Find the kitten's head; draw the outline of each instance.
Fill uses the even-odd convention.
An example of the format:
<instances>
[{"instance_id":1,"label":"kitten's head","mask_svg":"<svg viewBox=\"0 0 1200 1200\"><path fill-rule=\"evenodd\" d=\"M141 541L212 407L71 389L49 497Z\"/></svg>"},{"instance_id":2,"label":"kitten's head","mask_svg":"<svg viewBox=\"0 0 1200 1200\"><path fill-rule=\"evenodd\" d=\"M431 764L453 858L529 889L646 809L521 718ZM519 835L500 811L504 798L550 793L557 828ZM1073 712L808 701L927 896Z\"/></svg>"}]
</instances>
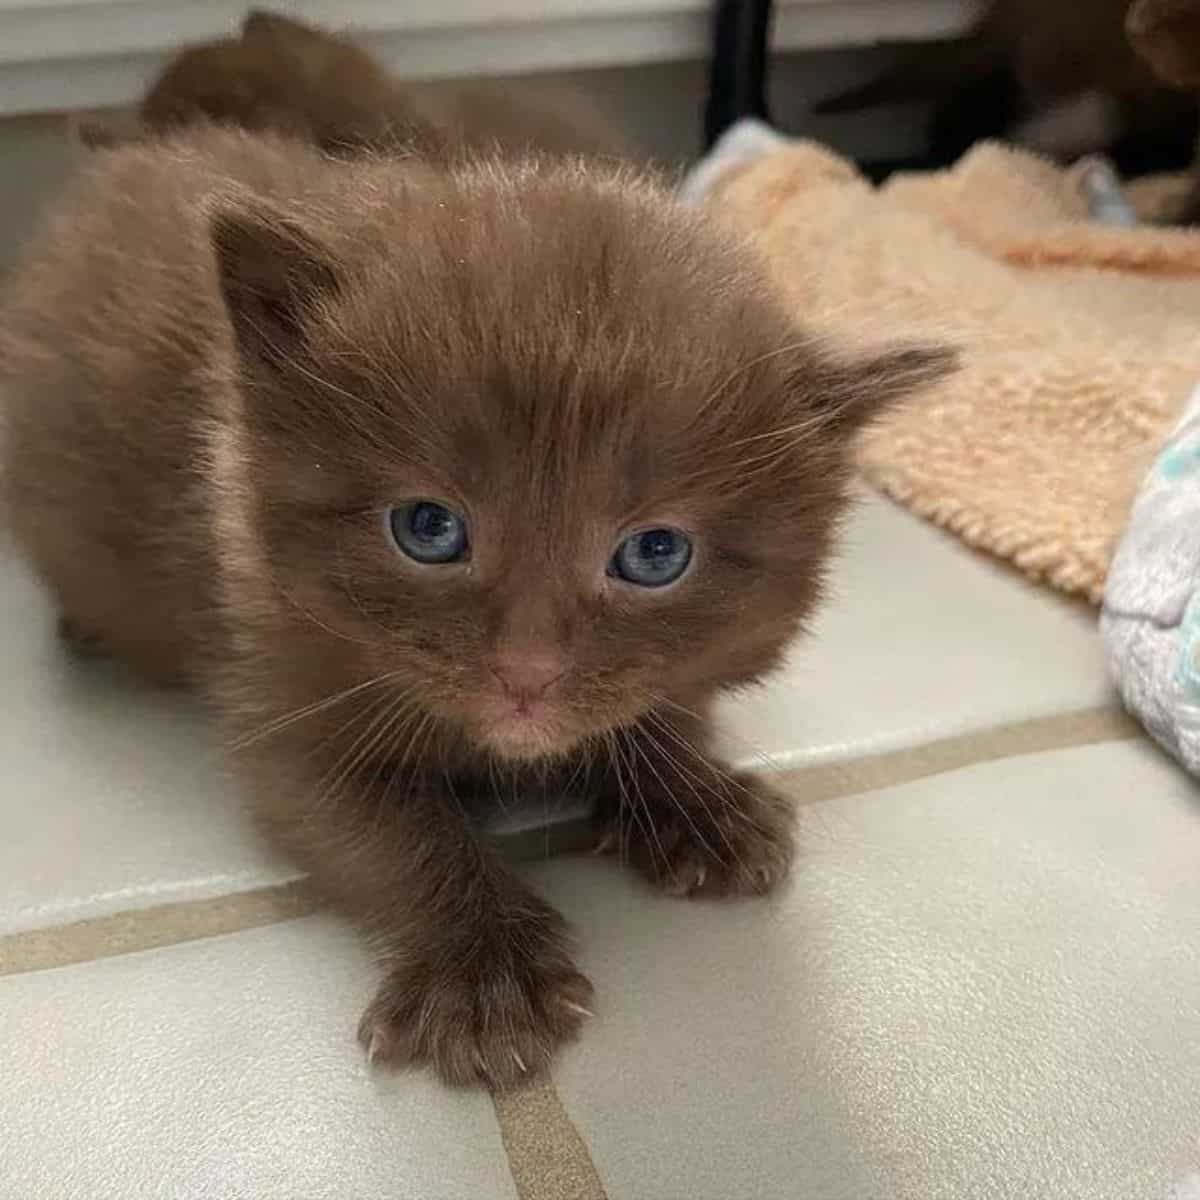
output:
<instances>
[{"instance_id":1,"label":"kitten's head","mask_svg":"<svg viewBox=\"0 0 1200 1200\"><path fill-rule=\"evenodd\" d=\"M348 40L281 15L253 9L243 23L241 34L183 48L167 65L140 103L134 130L113 125L110 137L101 139L89 125L84 140L119 142L205 123L278 132L316 144L331 153L359 150L366 146L432 137L403 105L391 78L365 50Z\"/></svg>"},{"instance_id":2,"label":"kitten's head","mask_svg":"<svg viewBox=\"0 0 1200 1200\"><path fill-rule=\"evenodd\" d=\"M846 500L851 436L882 406L949 371L953 356L937 347L913 346L850 361L832 357L797 331L748 250L644 183L569 167L522 167L433 175L369 200L349 230L326 216L223 213L213 221L218 271L242 367L240 451L259 572L269 578L291 658L319 666L328 691L389 673L422 712L451 725L481 749L516 760L564 754L589 737L632 722L652 706L700 705L717 689L751 682L773 666L816 603L837 517Z\"/></svg>"},{"instance_id":3,"label":"kitten's head","mask_svg":"<svg viewBox=\"0 0 1200 1200\"><path fill-rule=\"evenodd\" d=\"M1187 90L1200 89L1200 4L1195 0L1136 0L1126 14L1126 32L1135 51L1150 65L1159 80L1171 86Z\"/></svg>"}]
</instances>

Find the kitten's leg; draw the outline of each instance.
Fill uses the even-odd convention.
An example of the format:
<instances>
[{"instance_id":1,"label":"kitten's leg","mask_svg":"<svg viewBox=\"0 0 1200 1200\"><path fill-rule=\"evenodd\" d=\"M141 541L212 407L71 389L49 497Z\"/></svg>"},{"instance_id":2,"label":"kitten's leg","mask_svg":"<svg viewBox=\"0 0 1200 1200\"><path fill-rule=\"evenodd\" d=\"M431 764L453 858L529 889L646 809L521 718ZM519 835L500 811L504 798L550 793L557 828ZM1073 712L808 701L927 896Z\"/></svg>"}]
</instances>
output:
<instances>
[{"instance_id":1,"label":"kitten's leg","mask_svg":"<svg viewBox=\"0 0 1200 1200\"><path fill-rule=\"evenodd\" d=\"M272 782L269 773L256 778L256 793L270 795L266 822L337 906L361 924L386 973L382 984L363 1016L358 1035L372 1061L430 1065L451 1085L513 1086L544 1070L558 1046L576 1036L588 1012L593 987L573 964L566 922L554 909L512 876L483 842L455 799L431 784L390 793L385 780L363 778L326 802L293 806L273 798L297 799L293 772L285 770Z\"/></svg>"},{"instance_id":2,"label":"kitten's leg","mask_svg":"<svg viewBox=\"0 0 1200 1200\"><path fill-rule=\"evenodd\" d=\"M787 877L793 855L794 812L791 804L756 776L727 768L703 749L709 740L706 722L665 718L656 713L637 727L614 736L602 808L607 827L601 844L627 853L630 861L665 893L682 896L727 896L767 894Z\"/></svg>"}]
</instances>

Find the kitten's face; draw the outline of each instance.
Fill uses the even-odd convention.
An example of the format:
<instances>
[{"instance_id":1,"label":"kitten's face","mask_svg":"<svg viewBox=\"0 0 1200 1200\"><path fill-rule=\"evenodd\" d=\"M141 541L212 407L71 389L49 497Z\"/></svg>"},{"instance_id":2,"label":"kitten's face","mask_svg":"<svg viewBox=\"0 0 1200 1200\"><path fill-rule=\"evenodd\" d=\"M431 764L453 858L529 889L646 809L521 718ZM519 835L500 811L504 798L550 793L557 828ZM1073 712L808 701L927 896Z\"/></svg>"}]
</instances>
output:
<instances>
[{"instance_id":1,"label":"kitten's face","mask_svg":"<svg viewBox=\"0 0 1200 1200\"><path fill-rule=\"evenodd\" d=\"M700 704L717 688L752 681L772 666L813 607L847 480L846 440L873 403L943 369L937 352L907 351L862 367L834 367L803 343L738 252L662 200L590 190L577 180L572 187L491 201L449 196L401 268L320 266L298 291L323 291L318 317L277 326L274 340L297 339L247 394L260 541L300 643L321 641L344 686L390 672L421 712L455 727L480 749L511 760L553 757L657 709ZM263 322L278 319L278 304L265 309L244 228L223 234L224 262L250 277L224 281L245 353L261 362ZM459 204L477 228L460 233Z\"/></svg>"},{"instance_id":2,"label":"kitten's face","mask_svg":"<svg viewBox=\"0 0 1200 1200\"><path fill-rule=\"evenodd\" d=\"M427 435L437 448L405 467L385 468L335 531L340 581L326 599L325 616L342 604L337 624L373 642L372 670L398 670L420 683L423 707L466 731L472 741L504 757L523 758L566 752L586 737L633 721L657 701L684 702L718 684L753 677L766 670L812 600L833 506L809 494L814 509L784 513L762 493L703 495L703 458L673 465L657 448L679 443L683 430L670 421L626 418L620 431L594 419L578 442L565 427L558 448L506 408L500 384L494 420L454 422L443 399ZM610 400L607 379L595 395L594 418ZM753 448L728 451L729 467ZM555 412L555 388L540 397ZM835 466L829 493L842 479Z\"/></svg>"},{"instance_id":3,"label":"kitten's face","mask_svg":"<svg viewBox=\"0 0 1200 1200\"><path fill-rule=\"evenodd\" d=\"M420 680L422 707L465 731L472 742L503 757L529 758L566 752L587 737L631 722L656 703L683 701L718 684L764 671L811 596L814 575L761 561L771 548L746 527L751 514L739 504L707 505L665 479L638 498L616 482L630 474L617 459L612 482L591 477L577 460L578 473L549 471L540 456L512 443L501 450L493 438L492 450L474 471L455 461L445 469L398 471L389 479L387 500L369 503L338 530L340 589L326 596L325 616L342 603L339 625L372 642L370 670L401 670L406 679ZM755 627L735 631L738 614L755 611Z\"/></svg>"}]
</instances>

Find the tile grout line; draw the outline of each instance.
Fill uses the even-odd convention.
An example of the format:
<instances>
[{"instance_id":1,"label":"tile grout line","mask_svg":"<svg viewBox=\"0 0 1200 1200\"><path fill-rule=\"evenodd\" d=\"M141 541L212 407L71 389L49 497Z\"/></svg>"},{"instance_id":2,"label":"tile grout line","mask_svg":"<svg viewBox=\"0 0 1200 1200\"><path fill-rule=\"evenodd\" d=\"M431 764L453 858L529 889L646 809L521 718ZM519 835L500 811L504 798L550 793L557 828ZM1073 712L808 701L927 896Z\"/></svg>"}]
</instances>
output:
<instances>
[{"instance_id":1,"label":"tile grout line","mask_svg":"<svg viewBox=\"0 0 1200 1200\"><path fill-rule=\"evenodd\" d=\"M0 977L67 966L239 932L313 914L323 907L319 896L305 879L225 895L161 904L0 937ZM1141 733L1136 723L1119 709L1099 708L1022 721L937 740L913 747L836 762L783 770L774 776L777 784L802 806L842 798L1005 758L1134 738Z\"/></svg>"},{"instance_id":2,"label":"tile grout line","mask_svg":"<svg viewBox=\"0 0 1200 1200\"><path fill-rule=\"evenodd\" d=\"M493 1105L509 1167L519 1200L607 1200L607 1196L584 1138L567 1113L552 1081L544 1080L519 1091L492 1095Z\"/></svg>"},{"instance_id":3,"label":"tile grout line","mask_svg":"<svg viewBox=\"0 0 1200 1200\"><path fill-rule=\"evenodd\" d=\"M0 977L67 966L187 943L196 940L240 932L313 914L323 906L320 898L305 878L224 895L161 904L0 937Z\"/></svg>"},{"instance_id":4,"label":"tile grout line","mask_svg":"<svg viewBox=\"0 0 1200 1200\"><path fill-rule=\"evenodd\" d=\"M1144 732L1134 719L1118 708L1095 708L1015 722L937 739L922 744L851 759L786 769L772 776L777 784L799 805L804 806L897 786L957 770L1023 756L1141 738Z\"/></svg>"}]
</instances>

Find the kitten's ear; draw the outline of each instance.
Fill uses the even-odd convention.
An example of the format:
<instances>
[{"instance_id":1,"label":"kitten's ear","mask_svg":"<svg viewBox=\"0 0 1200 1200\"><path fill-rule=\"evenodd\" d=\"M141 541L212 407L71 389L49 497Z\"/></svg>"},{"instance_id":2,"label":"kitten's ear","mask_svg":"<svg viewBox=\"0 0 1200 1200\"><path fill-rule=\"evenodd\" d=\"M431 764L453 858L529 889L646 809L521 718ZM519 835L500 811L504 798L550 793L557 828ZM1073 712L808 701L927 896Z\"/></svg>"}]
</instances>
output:
<instances>
[{"instance_id":1,"label":"kitten's ear","mask_svg":"<svg viewBox=\"0 0 1200 1200\"><path fill-rule=\"evenodd\" d=\"M112 148L141 140L147 132L135 112L127 111L112 112L92 111L78 111L67 115L67 132L70 142L92 150Z\"/></svg>"},{"instance_id":2,"label":"kitten's ear","mask_svg":"<svg viewBox=\"0 0 1200 1200\"><path fill-rule=\"evenodd\" d=\"M252 8L246 13L241 26L242 38L255 38L261 36L286 38L311 38L318 32L315 28L298 20L270 10Z\"/></svg>"},{"instance_id":3,"label":"kitten's ear","mask_svg":"<svg viewBox=\"0 0 1200 1200\"><path fill-rule=\"evenodd\" d=\"M340 40L333 35L295 19L278 13L253 8L244 19L241 29L244 42L258 43L262 47L287 56L281 67L297 69L313 83L328 64L330 55L341 46Z\"/></svg>"},{"instance_id":4,"label":"kitten's ear","mask_svg":"<svg viewBox=\"0 0 1200 1200\"><path fill-rule=\"evenodd\" d=\"M854 359L826 358L816 372L816 403L826 419L826 426L846 436L852 435L895 403L918 391L938 383L959 369L960 357L954 348L935 344L906 344Z\"/></svg>"},{"instance_id":5,"label":"kitten's ear","mask_svg":"<svg viewBox=\"0 0 1200 1200\"><path fill-rule=\"evenodd\" d=\"M305 319L319 300L338 291L339 277L329 254L294 224L280 219L243 213L218 213L211 219L210 234L215 255L219 285L241 354L277 369L293 357L303 342Z\"/></svg>"}]
</instances>

